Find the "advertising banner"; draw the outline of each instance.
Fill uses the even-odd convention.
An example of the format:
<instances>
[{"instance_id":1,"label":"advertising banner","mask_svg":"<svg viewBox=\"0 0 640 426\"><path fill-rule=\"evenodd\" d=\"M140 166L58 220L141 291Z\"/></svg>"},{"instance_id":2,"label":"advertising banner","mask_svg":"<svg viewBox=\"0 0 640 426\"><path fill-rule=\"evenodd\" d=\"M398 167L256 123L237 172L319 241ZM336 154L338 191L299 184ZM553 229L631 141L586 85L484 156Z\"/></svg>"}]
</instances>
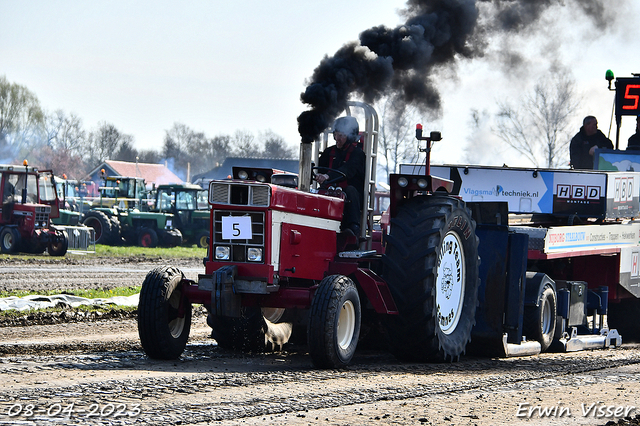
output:
<instances>
[{"instance_id":1,"label":"advertising banner","mask_svg":"<svg viewBox=\"0 0 640 426\"><path fill-rule=\"evenodd\" d=\"M474 166L432 165L430 174L454 180L454 192L461 196L464 201L480 201L507 202L510 213L531 214L535 213L568 216L573 215L584 218L609 218L634 217L638 214L639 206L640 172L615 172L512 168ZM409 165L401 165L400 174L424 174L424 166Z\"/></svg>"}]
</instances>

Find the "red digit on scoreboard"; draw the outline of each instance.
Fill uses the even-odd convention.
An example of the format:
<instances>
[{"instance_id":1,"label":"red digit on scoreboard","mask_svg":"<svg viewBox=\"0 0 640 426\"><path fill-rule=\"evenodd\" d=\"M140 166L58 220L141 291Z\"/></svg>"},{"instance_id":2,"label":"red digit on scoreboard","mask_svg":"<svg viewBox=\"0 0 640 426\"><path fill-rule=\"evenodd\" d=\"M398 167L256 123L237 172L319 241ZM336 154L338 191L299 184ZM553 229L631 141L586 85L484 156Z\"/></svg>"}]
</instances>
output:
<instances>
[{"instance_id":1,"label":"red digit on scoreboard","mask_svg":"<svg viewBox=\"0 0 640 426\"><path fill-rule=\"evenodd\" d=\"M639 99L640 99L640 95L636 94L631 94L629 93L631 89L640 89L640 85L636 84L630 84L626 86L626 88L624 98L626 100L631 100L634 102L633 105L624 105L623 104L622 109L627 110L634 110L638 109Z\"/></svg>"}]
</instances>

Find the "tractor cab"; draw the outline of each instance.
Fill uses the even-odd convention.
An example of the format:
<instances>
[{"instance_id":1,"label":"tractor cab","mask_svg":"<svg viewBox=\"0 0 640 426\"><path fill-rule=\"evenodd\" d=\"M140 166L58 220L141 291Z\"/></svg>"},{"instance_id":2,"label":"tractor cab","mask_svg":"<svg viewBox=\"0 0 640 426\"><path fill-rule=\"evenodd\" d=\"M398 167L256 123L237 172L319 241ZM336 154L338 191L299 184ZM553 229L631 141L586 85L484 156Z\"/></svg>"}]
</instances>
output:
<instances>
[{"instance_id":1,"label":"tractor cab","mask_svg":"<svg viewBox=\"0 0 640 426\"><path fill-rule=\"evenodd\" d=\"M144 178L119 176L103 176L104 185L99 188L100 195L99 204L102 207L112 207L119 208L124 210L136 208L142 210L146 210L146 204L142 201L147 199L147 192Z\"/></svg>"}]
</instances>

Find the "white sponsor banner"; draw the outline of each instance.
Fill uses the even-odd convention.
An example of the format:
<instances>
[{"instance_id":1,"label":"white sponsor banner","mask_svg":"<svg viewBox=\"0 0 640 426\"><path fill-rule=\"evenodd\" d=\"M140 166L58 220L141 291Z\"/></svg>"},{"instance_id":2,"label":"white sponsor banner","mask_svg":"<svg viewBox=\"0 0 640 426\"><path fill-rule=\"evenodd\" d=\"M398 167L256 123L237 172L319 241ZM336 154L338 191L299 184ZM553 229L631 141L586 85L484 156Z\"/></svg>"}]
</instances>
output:
<instances>
[{"instance_id":1,"label":"white sponsor banner","mask_svg":"<svg viewBox=\"0 0 640 426\"><path fill-rule=\"evenodd\" d=\"M619 248L640 245L640 223L628 223L630 224L592 225L584 225L560 227L552 227L548 229L545 238L545 253L576 251L595 250L607 248Z\"/></svg>"}]
</instances>

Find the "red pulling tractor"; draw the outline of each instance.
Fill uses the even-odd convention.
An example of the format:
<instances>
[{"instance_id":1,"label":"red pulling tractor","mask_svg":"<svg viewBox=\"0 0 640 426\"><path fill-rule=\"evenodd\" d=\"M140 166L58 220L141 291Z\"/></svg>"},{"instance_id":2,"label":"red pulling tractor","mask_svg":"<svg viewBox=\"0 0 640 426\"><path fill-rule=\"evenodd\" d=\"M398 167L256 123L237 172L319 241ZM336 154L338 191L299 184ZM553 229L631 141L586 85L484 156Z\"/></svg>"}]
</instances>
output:
<instances>
[{"instance_id":1,"label":"red pulling tractor","mask_svg":"<svg viewBox=\"0 0 640 426\"><path fill-rule=\"evenodd\" d=\"M621 336L607 325L607 308L625 298L638 310L638 266L634 276L626 275L627 261L640 253L640 224L621 222L622 216L633 217L638 213L637 189L623 198L628 209L607 212L593 225L554 228L549 222L512 225L507 201L463 201L456 180L430 175L429 153L432 142L441 139L438 131L425 138L420 127L415 133L428 157L421 174L405 173L390 176L390 207L378 225L373 220L378 119L374 109L364 104L351 102L347 114L358 108L364 111L363 149L366 153L365 207L361 217L361 236L346 235L340 231L344 200L339 188L323 192L310 187L313 160L326 145L330 128L314 148L302 145L299 182L295 177L266 170L234 169L234 180L210 182L210 239L204 274L192 282L176 267L162 266L149 272L142 286L138 314L139 335L145 352L152 358L171 359L179 357L185 348L190 330L192 304L205 304L216 341L221 347L253 351L284 344L293 334L305 332L311 359L317 367L332 368L348 365L361 336L380 325L392 351L400 360L423 361L457 360L468 349L507 356L539 353L547 349L572 350L621 345ZM586 224L594 212L559 210L555 225L569 216L580 216ZM639 187L638 173L622 173L611 177L612 202L614 177ZM591 226L595 242L562 246L559 239L574 240L584 237ZM597 202L609 206L606 172ZM612 244L594 237L620 234ZM567 171L569 190L580 178ZM584 271L606 269L587 281ZM537 171L527 170L527 176L538 175Z\"/></svg>"}]
</instances>

